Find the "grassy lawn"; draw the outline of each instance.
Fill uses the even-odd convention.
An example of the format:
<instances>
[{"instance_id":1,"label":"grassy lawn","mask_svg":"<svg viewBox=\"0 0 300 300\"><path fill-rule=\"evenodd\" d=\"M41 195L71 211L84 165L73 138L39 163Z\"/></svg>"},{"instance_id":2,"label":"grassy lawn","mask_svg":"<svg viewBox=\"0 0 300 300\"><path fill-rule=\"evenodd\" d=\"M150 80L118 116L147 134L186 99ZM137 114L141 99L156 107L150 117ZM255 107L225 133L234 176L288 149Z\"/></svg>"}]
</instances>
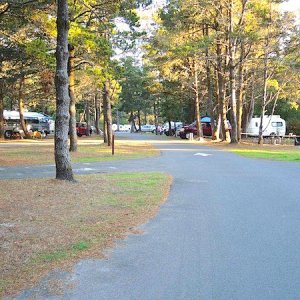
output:
<instances>
[{"instance_id":1,"label":"grassy lawn","mask_svg":"<svg viewBox=\"0 0 300 300\"><path fill-rule=\"evenodd\" d=\"M125 140L116 141L115 146L115 154L113 157L111 153L111 148L106 145L99 139L86 139L82 138L79 141L78 152L74 153L71 153L72 162L88 162L114 160L131 159L143 158L158 155L159 151L153 148L150 144L143 142L129 142ZM32 141L24 140L13 143L5 142L0 147L0 166L16 166L38 164L54 164L54 151L53 140L46 140L48 139L40 141Z\"/></svg>"},{"instance_id":2,"label":"grassy lawn","mask_svg":"<svg viewBox=\"0 0 300 300\"><path fill-rule=\"evenodd\" d=\"M277 150L247 149L231 149L230 151L238 154L245 157L255 158L266 159L281 161L283 161L300 162L300 151L293 151L285 150L283 151Z\"/></svg>"},{"instance_id":3,"label":"grassy lawn","mask_svg":"<svg viewBox=\"0 0 300 300\"><path fill-rule=\"evenodd\" d=\"M260 145L252 143L246 142L242 142L239 144L233 144L221 142L219 143L210 143L209 145L223 150L232 152L245 157L260 159L266 159L280 161L300 162L300 147L292 145L274 145L268 144Z\"/></svg>"},{"instance_id":4,"label":"grassy lawn","mask_svg":"<svg viewBox=\"0 0 300 300\"><path fill-rule=\"evenodd\" d=\"M113 246L114 242L118 239L125 238L128 233L141 233L135 228L155 215L159 207L163 203L167 196L171 182L170 176L162 173L114 173L107 175L102 175L77 176L79 182L75 183L63 182L51 179L15 180L0 181L0 190L5 191L0 199L1 211L0 210L1 220L0 228L2 255L0 262L0 297L7 295L12 295L23 288L32 286L44 275L55 268L66 269L80 259L87 257L104 257L103 250Z\"/></svg>"}]
</instances>

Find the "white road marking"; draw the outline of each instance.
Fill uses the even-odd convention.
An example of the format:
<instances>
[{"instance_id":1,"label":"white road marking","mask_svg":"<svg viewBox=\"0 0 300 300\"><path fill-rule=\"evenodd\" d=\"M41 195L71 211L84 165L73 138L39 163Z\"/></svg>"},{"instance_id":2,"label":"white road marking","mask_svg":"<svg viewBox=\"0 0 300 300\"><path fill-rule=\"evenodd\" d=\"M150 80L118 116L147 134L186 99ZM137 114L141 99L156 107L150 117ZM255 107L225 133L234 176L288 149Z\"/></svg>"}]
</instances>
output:
<instances>
[{"instance_id":1,"label":"white road marking","mask_svg":"<svg viewBox=\"0 0 300 300\"><path fill-rule=\"evenodd\" d=\"M201 156L206 157L211 155L213 154L201 153L195 153L194 156Z\"/></svg>"},{"instance_id":2,"label":"white road marking","mask_svg":"<svg viewBox=\"0 0 300 300\"><path fill-rule=\"evenodd\" d=\"M111 167L107 167L110 169L118 169L115 167L109 166Z\"/></svg>"},{"instance_id":3,"label":"white road marking","mask_svg":"<svg viewBox=\"0 0 300 300\"><path fill-rule=\"evenodd\" d=\"M91 171L96 169L90 168L82 168L84 169L79 169L85 171Z\"/></svg>"}]
</instances>

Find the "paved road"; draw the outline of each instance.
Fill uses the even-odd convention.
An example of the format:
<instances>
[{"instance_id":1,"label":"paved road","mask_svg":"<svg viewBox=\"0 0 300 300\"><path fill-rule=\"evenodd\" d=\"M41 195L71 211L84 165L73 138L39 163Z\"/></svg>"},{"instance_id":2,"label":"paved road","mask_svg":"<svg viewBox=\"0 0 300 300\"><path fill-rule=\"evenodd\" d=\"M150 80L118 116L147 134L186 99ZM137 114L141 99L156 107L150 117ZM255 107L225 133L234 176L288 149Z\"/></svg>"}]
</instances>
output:
<instances>
[{"instance_id":1,"label":"paved road","mask_svg":"<svg viewBox=\"0 0 300 300\"><path fill-rule=\"evenodd\" d=\"M175 143L165 144L158 141L156 145L163 151L160 157L137 161L133 167L131 162L93 164L88 172L103 172L123 170L162 170L173 175L174 181L168 201L161 209L156 217L141 227L146 232L141 235L131 235L126 241L120 241L107 260L83 260L76 265L72 273L54 272L46 278L34 289L26 291L19 295L19 299L26 299L33 296L44 299L110 299L126 300L141 299L217 299L300 299L300 165L295 163L277 162L243 158L231 153L219 151L204 146L186 143ZM60 278L67 283L63 295L51 295L47 287L48 280ZM68 283L74 286L67 289ZM10 173L6 170L8 177Z\"/></svg>"}]
</instances>

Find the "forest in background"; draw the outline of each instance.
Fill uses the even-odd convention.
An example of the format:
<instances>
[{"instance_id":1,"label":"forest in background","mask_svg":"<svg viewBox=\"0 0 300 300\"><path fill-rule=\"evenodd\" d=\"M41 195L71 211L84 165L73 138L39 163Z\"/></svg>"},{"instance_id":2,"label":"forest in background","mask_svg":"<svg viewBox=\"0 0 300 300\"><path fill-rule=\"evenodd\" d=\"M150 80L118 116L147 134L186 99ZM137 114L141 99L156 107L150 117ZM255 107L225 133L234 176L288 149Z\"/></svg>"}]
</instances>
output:
<instances>
[{"instance_id":1,"label":"forest in background","mask_svg":"<svg viewBox=\"0 0 300 300\"><path fill-rule=\"evenodd\" d=\"M138 9L146 8L152 1L123 1L83 0L69 2L69 57L68 68L71 121L87 121L93 124L99 133L100 127L104 132L104 140L110 144L111 136L111 124L118 121L122 123L156 124L174 120L190 123L196 119L201 139L200 116L207 115L212 116L213 138L238 143L252 116L279 114L287 120L289 132L300 134L299 85L299 28L292 13L281 13L278 0L204 0L170 1L158 11L153 20L155 30L149 33L140 28ZM55 95L56 9L54 1L8 1L0 3L0 31L1 35L0 52L0 129L3 125L2 110L39 111L55 117L56 110ZM138 47L142 47L143 59L134 55ZM231 137L226 129L228 118L232 126ZM123 59L115 59L115 51L124 53ZM120 29L119 22L128 24Z\"/></svg>"}]
</instances>

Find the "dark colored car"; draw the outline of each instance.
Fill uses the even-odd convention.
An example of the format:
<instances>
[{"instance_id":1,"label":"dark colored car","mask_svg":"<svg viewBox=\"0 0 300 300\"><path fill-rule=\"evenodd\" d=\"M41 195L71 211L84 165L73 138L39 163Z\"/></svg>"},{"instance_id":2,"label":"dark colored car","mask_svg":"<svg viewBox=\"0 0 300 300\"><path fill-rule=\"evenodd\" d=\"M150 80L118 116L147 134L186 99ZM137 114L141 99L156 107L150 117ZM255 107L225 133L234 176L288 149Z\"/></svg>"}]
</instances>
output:
<instances>
[{"instance_id":1,"label":"dark colored car","mask_svg":"<svg viewBox=\"0 0 300 300\"><path fill-rule=\"evenodd\" d=\"M86 124L88 123L82 122L77 122L76 125L76 132L78 137L80 137L84 135L88 136L91 135L91 127Z\"/></svg>"},{"instance_id":2,"label":"dark colored car","mask_svg":"<svg viewBox=\"0 0 300 300\"><path fill-rule=\"evenodd\" d=\"M189 138L188 137L188 134L193 133L194 136L198 134L196 125L196 121L191 124L187 126L183 126L180 131L179 134L180 138L185 139ZM211 136L212 134L212 130L210 122L201 122L203 133L204 136Z\"/></svg>"}]
</instances>

